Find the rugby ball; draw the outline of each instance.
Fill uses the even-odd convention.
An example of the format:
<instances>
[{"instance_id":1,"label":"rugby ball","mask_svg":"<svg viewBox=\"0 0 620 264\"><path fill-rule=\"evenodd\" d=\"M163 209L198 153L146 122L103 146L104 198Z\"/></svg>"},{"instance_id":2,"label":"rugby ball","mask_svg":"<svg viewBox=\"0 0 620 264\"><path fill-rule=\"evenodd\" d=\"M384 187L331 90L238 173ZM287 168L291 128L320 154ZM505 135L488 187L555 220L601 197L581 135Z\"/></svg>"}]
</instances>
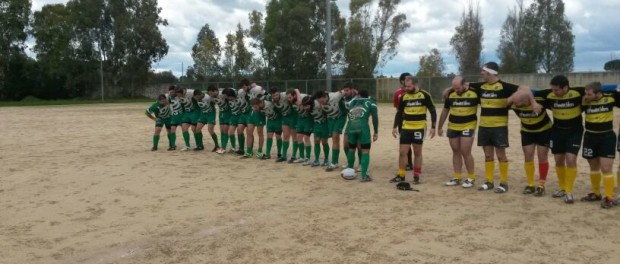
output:
<instances>
[{"instance_id":1,"label":"rugby ball","mask_svg":"<svg viewBox=\"0 0 620 264\"><path fill-rule=\"evenodd\" d=\"M355 170L351 168L346 168L341 171L341 177L346 180L352 180L356 178L357 176L357 174Z\"/></svg>"}]
</instances>

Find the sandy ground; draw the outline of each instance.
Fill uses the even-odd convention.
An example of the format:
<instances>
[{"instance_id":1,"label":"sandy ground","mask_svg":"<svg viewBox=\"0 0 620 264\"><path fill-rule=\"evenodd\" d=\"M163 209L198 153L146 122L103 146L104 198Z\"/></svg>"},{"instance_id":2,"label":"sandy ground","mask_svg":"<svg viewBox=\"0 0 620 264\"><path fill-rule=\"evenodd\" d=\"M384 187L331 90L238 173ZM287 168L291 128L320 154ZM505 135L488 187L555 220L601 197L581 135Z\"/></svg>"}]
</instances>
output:
<instances>
[{"instance_id":1,"label":"sandy ground","mask_svg":"<svg viewBox=\"0 0 620 264\"><path fill-rule=\"evenodd\" d=\"M620 208L600 209L599 203L578 202L570 206L547 195L541 198L520 194L525 183L517 118L511 113L510 190L506 195L442 185L451 177L451 153L446 138L435 138L425 143L423 184L418 186L420 192L399 192L388 182L396 168L396 140L389 135L394 110L386 104L380 107L381 124L380 139L372 148L370 164L374 182L343 181L337 173L327 173L320 169L253 159L241 161L234 155L219 156L209 152L151 152L152 122L142 115L147 104L0 108L0 255L0 263L457 263L620 263ZM575 194L578 198L590 191L587 162L580 158ZM479 180L483 174L481 149L474 148ZM551 169L548 184L550 190L557 186L555 172ZM162 136L161 145L167 146L167 137ZM213 146L206 135L207 150Z\"/></svg>"}]
</instances>

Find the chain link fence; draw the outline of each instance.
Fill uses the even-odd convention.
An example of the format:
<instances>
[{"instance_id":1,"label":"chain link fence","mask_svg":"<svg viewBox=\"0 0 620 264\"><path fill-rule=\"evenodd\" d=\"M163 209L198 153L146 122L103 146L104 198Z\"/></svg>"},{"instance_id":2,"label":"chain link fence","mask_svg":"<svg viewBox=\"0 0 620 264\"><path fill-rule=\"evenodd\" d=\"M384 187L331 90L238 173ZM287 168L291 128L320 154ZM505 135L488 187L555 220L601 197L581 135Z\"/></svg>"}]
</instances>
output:
<instances>
[{"instance_id":1,"label":"chain link fence","mask_svg":"<svg viewBox=\"0 0 620 264\"><path fill-rule=\"evenodd\" d=\"M369 78L367 79L333 79L331 83L334 91L343 87L345 83L350 82L359 90L367 90L371 96L375 97L378 101L389 102L393 100L393 94L400 86L398 78ZM260 81L253 81L267 90L273 87L277 87L279 91L286 91L286 89L295 88L299 89L302 93L311 94L317 91L326 89L326 79L313 79L311 80ZM604 83L620 83L620 72L616 71L614 72L589 72L565 74L569 79L572 86L581 86L594 81L598 81ZM500 76L503 81L520 85L528 86L533 88L540 89L548 88L548 83L555 74L504 74ZM436 103L442 102L441 94L443 90L451 85L452 76L447 77L418 77L420 87L430 93ZM207 90L208 85L214 85L219 88L239 88L239 82L183 82L175 84L185 88ZM159 94L167 92L169 84L152 84L147 86L144 96L154 98ZM466 81L473 82L483 81L479 75L464 76Z\"/></svg>"}]
</instances>

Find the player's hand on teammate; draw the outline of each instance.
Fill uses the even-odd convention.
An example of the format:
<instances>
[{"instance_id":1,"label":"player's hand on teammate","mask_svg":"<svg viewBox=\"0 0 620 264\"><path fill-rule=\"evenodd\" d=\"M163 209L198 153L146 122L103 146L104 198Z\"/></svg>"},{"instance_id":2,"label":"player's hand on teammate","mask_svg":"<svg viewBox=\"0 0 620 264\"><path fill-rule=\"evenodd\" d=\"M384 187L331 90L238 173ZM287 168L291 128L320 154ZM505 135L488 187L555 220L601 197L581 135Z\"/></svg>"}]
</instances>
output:
<instances>
[{"instance_id":1,"label":"player's hand on teammate","mask_svg":"<svg viewBox=\"0 0 620 264\"><path fill-rule=\"evenodd\" d=\"M532 109L534 113L538 114L541 113L542 109L543 109L542 105L536 102L534 102L536 103L532 105Z\"/></svg>"},{"instance_id":2,"label":"player's hand on teammate","mask_svg":"<svg viewBox=\"0 0 620 264\"><path fill-rule=\"evenodd\" d=\"M397 128L393 128L392 134L394 138L398 138L399 135L398 130Z\"/></svg>"},{"instance_id":3,"label":"player's hand on teammate","mask_svg":"<svg viewBox=\"0 0 620 264\"><path fill-rule=\"evenodd\" d=\"M376 142L378 138L378 134L375 133L373 136L373 142Z\"/></svg>"}]
</instances>

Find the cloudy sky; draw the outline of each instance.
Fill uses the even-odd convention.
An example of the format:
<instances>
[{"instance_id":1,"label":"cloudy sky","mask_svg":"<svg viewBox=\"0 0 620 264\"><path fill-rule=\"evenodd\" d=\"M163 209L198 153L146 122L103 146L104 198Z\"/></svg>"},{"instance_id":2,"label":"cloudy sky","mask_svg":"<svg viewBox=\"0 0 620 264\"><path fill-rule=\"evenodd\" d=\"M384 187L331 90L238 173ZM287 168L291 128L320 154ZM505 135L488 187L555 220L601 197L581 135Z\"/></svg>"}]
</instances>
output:
<instances>
[{"instance_id":1,"label":"cloudy sky","mask_svg":"<svg viewBox=\"0 0 620 264\"><path fill-rule=\"evenodd\" d=\"M190 53L198 32L203 25L208 23L223 44L226 34L235 30L238 22L245 28L249 28L248 15L253 9L264 13L267 0L158 0L162 11L161 16L169 21L169 26L160 28L170 48L167 56L153 67L160 70L172 70L176 75L180 74L183 67L193 64ZM417 72L420 56L426 54L433 48L438 48L444 56L448 72L457 72L458 68L449 41L469 0L402 0L398 10L407 15L407 20L412 26L401 36L397 56L376 72L389 76L395 76L404 71ZM606 61L620 58L620 2L616 0L565 0L567 18L573 23L573 34L575 34L575 71L601 71ZM509 9L515 6L516 0L478 0L484 29L483 52L483 61L497 60L496 51L499 41L499 34ZM68 2L62 0L32 0L33 11L40 10L44 4ZM343 16L349 16L349 0L335 0ZM526 6L534 0L524 0Z\"/></svg>"}]
</instances>

